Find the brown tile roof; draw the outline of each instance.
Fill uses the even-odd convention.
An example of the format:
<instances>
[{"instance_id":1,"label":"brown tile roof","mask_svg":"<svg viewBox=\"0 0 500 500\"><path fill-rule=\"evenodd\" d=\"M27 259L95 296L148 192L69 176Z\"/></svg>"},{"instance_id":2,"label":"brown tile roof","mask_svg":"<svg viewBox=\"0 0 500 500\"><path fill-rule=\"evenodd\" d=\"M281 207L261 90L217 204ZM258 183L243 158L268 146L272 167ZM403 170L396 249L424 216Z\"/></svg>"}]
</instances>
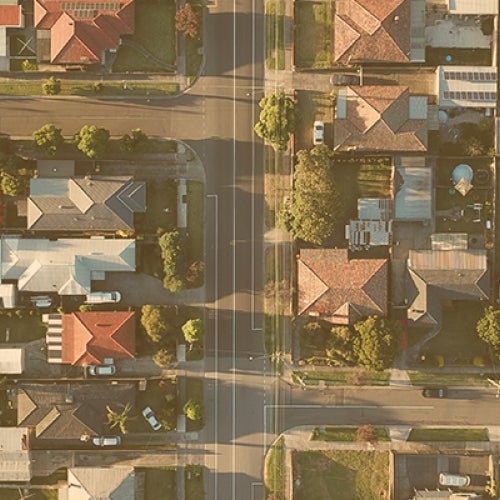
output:
<instances>
[{"instance_id":1,"label":"brown tile roof","mask_svg":"<svg viewBox=\"0 0 500 500\"><path fill-rule=\"evenodd\" d=\"M317 316L335 323L346 324L351 324L363 317L373 314L387 315L388 289L388 261L384 259L358 259L348 260L348 250L324 249L307 249L301 251L298 263L298 302L299 314L304 315Z\"/></svg>"},{"instance_id":2,"label":"brown tile roof","mask_svg":"<svg viewBox=\"0 0 500 500\"><path fill-rule=\"evenodd\" d=\"M80 366L88 364L103 364L105 358L119 359L124 358L133 358L135 354L135 312L114 312L97 311L93 312L80 312L62 315L63 330L62 339L62 362Z\"/></svg>"},{"instance_id":3,"label":"brown tile roof","mask_svg":"<svg viewBox=\"0 0 500 500\"><path fill-rule=\"evenodd\" d=\"M410 6L411 0L345 0L336 3L336 11L334 19L334 56L336 61L343 63L356 60L369 61L409 62L410 40Z\"/></svg>"},{"instance_id":4,"label":"brown tile roof","mask_svg":"<svg viewBox=\"0 0 500 500\"><path fill-rule=\"evenodd\" d=\"M22 13L20 5L0 5L0 26L9 27L18 27L22 26Z\"/></svg>"},{"instance_id":5,"label":"brown tile roof","mask_svg":"<svg viewBox=\"0 0 500 500\"><path fill-rule=\"evenodd\" d=\"M120 36L127 34L133 34L135 25L135 13L134 0L125 0L113 2L82 0L71 2L60 0L35 0L34 15L35 28L51 31L51 62L57 64L101 63L102 51L119 47ZM78 9L68 9L68 5L76 4Z\"/></svg>"},{"instance_id":6,"label":"brown tile roof","mask_svg":"<svg viewBox=\"0 0 500 500\"><path fill-rule=\"evenodd\" d=\"M410 95L408 87L400 86L357 86L345 88L346 110L345 118L337 117L334 122L334 149L340 151L349 151L353 149L380 151L427 151L427 121L409 118L410 104Z\"/></svg>"}]
</instances>

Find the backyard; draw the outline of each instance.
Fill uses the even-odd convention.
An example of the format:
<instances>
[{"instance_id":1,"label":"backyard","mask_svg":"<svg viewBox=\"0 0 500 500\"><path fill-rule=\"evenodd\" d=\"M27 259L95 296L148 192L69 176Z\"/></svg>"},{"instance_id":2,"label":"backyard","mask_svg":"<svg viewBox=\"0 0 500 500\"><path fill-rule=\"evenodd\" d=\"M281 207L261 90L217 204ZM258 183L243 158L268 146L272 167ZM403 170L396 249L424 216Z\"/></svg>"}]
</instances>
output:
<instances>
[{"instance_id":1,"label":"backyard","mask_svg":"<svg viewBox=\"0 0 500 500\"><path fill-rule=\"evenodd\" d=\"M159 467L157 468L137 468L135 472L144 474L144 500L156 500L158 497L158 493L161 491L165 499L176 498L177 491L176 482L176 472L175 467Z\"/></svg>"},{"instance_id":2,"label":"backyard","mask_svg":"<svg viewBox=\"0 0 500 500\"><path fill-rule=\"evenodd\" d=\"M448 64L459 65L484 65L489 66L492 62L491 50L487 49L471 48L439 48L426 46L425 57L426 64L431 66L436 65L444 65Z\"/></svg>"},{"instance_id":3,"label":"backyard","mask_svg":"<svg viewBox=\"0 0 500 500\"><path fill-rule=\"evenodd\" d=\"M296 66L300 68L327 68L332 66L332 53L331 49L332 41L332 2L320 2L294 1L295 13L295 41L294 54Z\"/></svg>"},{"instance_id":4,"label":"backyard","mask_svg":"<svg viewBox=\"0 0 500 500\"><path fill-rule=\"evenodd\" d=\"M335 451L316 451L300 452L294 451L292 455L294 486L294 500L303 500L320 499L325 500L366 500L389 499L389 454L385 452L351 451Z\"/></svg>"},{"instance_id":5,"label":"backyard","mask_svg":"<svg viewBox=\"0 0 500 500\"><path fill-rule=\"evenodd\" d=\"M137 0L135 4L135 30L134 35L124 35L125 42L119 48L113 67L114 72L138 71L159 72L171 72L173 68L168 69L165 65L176 65L176 37L175 22L176 2L172 0L167 0L160 2L153 0ZM154 57L148 58L134 48L136 43ZM154 59L158 59L162 64L157 64ZM126 44L129 39L133 45Z\"/></svg>"},{"instance_id":6,"label":"backyard","mask_svg":"<svg viewBox=\"0 0 500 500\"><path fill-rule=\"evenodd\" d=\"M443 356L445 365L471 365L475 363L486 363L489 358L488 346L479 338L476 332L476 325L483 312L485 304L478 301L455 301L442 308L442 327L438 335L424 345L422 353L431 365L434 363L436 356Z\"/></svg>"}]
</instances>

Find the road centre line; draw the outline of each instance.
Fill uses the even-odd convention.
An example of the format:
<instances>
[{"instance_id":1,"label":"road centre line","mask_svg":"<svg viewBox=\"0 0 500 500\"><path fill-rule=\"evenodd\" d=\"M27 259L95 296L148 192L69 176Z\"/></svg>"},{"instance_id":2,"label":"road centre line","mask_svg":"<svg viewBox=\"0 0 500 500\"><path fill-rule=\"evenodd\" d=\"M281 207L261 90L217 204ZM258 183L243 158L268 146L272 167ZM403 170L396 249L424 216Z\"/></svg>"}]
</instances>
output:
<instances>
[{"instance_id":1,"label":"road centre line","mask_svg":"<svg viewBox=\"0 0 500 500\"><path fill-rule=\"evenodd\" d=\"M412 410L426 410L426 411L434 409L436 407L429 405L304 405L282 404L284 405L276 404L271 404L263 406L266 411L267 408L272 409L321 409L389 409Z\"/></svg>"},{"instance_id":2,"label":"road centre line","mask_svg":"<svg viewBox=\"0 0 500 500\"><path fill-rule=\"evenodd\" d=\"M214 270L215 274L214 281L214 331L215 335L214 340L214 349L215 353L214 357L215 361L214 366L214 373L218 374L219 370L219 359L218 346L219 342L218 311L218 194L207 194L207 198L211 199L213 198L215 202L215 223L214 227L215 239ZM216 472L218 469L218 387L218 376L214 376L214 444L215 451L214 458ZM218 474L214 473L214 488L215 498L217 498L218 480Z\"/></svg>"}]
</instances>

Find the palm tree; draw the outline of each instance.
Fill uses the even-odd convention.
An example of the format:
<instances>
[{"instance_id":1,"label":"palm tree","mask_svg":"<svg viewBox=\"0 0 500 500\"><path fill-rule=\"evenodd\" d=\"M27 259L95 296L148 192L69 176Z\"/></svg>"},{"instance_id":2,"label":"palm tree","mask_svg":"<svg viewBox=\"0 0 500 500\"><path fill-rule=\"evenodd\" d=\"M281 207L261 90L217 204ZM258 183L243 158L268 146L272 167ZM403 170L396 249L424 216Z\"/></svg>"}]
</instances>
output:
<instances>
[{"instance_id":1,"label":"palm tree","mask_svg":"<svg viewBox=\"0 0 500 500\"><path fill-rule=\"evenodd\" d=\"M124 409L120 412L112 410L109 406L106 406L107 412L108 410L107 417L111 429L118 426L122 434L126 434L128 431L126 427L129 416L129 413L132 407L130 403L128 403L122 408Z\"/></svg>"}]
</instances>

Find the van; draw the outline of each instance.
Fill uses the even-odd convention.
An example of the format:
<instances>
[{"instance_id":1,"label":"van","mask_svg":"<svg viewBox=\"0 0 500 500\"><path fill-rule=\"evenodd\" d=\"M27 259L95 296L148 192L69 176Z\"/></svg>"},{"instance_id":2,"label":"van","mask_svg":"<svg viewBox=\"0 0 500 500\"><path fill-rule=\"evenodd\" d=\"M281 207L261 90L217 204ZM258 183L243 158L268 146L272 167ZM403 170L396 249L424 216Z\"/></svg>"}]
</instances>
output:
<instances>
[{"instance_id":1,"label":"van","mask_svg":"<svg viewBox=\"0 0 500 500\"><path fill-rule=\"evenodd\" d=\"M112 291L110 292L93 292L87 295L84 303L88 304L117 303L121 301L121 293L117 291Z\"/></svg>"},{"instance_id":2,"label":"van","mask_svg":"<svg viewBox=\"0 0 500 500\"><path fill-rule=\"evenodd\" d=\"M439 473L439 485L444 486L465 487L470 485L470 476L463 474L458 474L446 472Z\"/></svg>"}]
</instances>

